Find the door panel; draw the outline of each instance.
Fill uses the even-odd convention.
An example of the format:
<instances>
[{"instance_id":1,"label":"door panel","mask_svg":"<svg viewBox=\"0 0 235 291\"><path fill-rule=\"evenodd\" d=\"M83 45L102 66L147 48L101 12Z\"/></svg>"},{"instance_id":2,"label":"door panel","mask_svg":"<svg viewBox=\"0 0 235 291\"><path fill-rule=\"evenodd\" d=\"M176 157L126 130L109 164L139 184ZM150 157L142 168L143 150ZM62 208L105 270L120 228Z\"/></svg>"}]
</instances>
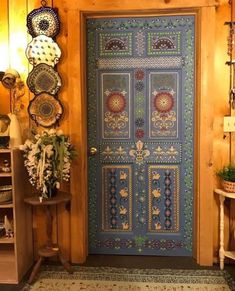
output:
<instances>
[{"instance_id":1,"label":"door panel","mask_svg":"<svg viewBox=\"0 0 235 291\"><path fill-rule=\"evenodd\" d=\"M113 254L172 255L192 255L193 171L193 151L194 73L194 15L179 15L137 18L107 18L91 19L87 20L88 112L88 146L97 148L97 154L89 157L89 253Z\"/></svg>"}]
</instances>

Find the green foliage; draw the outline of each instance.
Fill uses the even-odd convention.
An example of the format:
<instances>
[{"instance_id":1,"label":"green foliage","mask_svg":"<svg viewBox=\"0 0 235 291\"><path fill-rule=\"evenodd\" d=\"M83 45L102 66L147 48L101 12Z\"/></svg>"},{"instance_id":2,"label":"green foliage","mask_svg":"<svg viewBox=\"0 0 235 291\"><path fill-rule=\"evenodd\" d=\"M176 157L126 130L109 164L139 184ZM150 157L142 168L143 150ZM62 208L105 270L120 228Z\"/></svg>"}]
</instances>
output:
<instances>
[{"instance_id":1,"label":"green foliage","mask_svg":"<svg viewBox=\"0 0 235 291\"><path fill-rule=\"evenodd\" d=\"M224 168L220 170L216 173L218 177L219 177L224 180L232 182L235 182L235 165L229 165L224 167L222 167Z\"/></svg>"}]
</instances>

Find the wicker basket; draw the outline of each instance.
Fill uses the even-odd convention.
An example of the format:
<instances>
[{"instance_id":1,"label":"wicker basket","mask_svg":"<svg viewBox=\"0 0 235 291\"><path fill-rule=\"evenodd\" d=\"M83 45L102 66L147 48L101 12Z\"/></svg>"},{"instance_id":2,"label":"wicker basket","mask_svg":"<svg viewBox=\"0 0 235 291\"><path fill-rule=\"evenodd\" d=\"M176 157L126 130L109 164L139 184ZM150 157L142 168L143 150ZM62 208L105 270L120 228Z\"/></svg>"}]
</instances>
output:
<instances>
[{"instance_id":1,"label":"wicker basket","mask_svg":"<svg viewBox=\"0 0 235 291\"><path fill-rule=\"evenodd\" d=\"M12 200L12 186L10 185L3 185L5 186L0 186L0 203L8 202L8 201Z\"/></svg>"},{"instance_id":2,"label":"wicker basket","mask_svg":"<svg viewBox=\"0 0 235 291\"><path fill-rule=\"evenodd\" d=\"M222 180L222 186L223 188L226 192L235 193L235 182L225 181L227 180Z\"/></svg>"}]
</instances>

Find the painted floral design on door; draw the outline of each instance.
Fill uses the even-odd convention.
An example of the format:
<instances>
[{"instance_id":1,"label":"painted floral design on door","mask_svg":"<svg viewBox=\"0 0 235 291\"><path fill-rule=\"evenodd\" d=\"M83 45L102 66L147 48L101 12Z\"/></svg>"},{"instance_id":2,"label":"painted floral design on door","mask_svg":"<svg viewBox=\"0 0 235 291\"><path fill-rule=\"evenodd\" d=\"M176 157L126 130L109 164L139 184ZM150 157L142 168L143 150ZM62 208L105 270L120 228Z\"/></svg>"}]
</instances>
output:
<instances>
[{"instance_id":1,"label":"painted floral design on door","mask_svg":"<svg viewBox=\"0 0 235 291\"><path fill-rule=\"evenodd\" d=\"M194 98L194 64L195 60L194 51L194 16L190 15L126 18L107 18L91 19L87 20L88 112L88 146L98 148L98 155L89 157L89 253L112 254L173 255L192 255L193 169L193 142L194 128L193 124Z\"/></svg>"}]
</instances>

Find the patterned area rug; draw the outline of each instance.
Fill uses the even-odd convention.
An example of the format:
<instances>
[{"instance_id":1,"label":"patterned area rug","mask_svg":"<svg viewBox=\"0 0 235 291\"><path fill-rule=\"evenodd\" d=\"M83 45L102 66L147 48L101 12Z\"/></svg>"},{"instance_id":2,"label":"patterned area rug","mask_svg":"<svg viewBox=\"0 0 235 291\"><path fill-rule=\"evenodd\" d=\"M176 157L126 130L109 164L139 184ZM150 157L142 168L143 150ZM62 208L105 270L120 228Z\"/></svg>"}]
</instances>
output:
<instances>
[{"instance_id":1,"label":"patterned area rug","mask_svg":"<svg viewBox=\"0 0 235 291\"><path fill-rule=\"evenodd\" d=\"M46 269L41 272L35 283L30 286L27 284L21 291L39 291L43 290L50 291L76 291L80 290L93 291L170 291L186 290L211 291L235 290L235 284L228 273L226 271L214 270L185 270L157 269L127 269L123 268L95 267L74 267L74 274L69 274L58 267L53 267L53 269Z\"/></svg>"}]
</instances>

